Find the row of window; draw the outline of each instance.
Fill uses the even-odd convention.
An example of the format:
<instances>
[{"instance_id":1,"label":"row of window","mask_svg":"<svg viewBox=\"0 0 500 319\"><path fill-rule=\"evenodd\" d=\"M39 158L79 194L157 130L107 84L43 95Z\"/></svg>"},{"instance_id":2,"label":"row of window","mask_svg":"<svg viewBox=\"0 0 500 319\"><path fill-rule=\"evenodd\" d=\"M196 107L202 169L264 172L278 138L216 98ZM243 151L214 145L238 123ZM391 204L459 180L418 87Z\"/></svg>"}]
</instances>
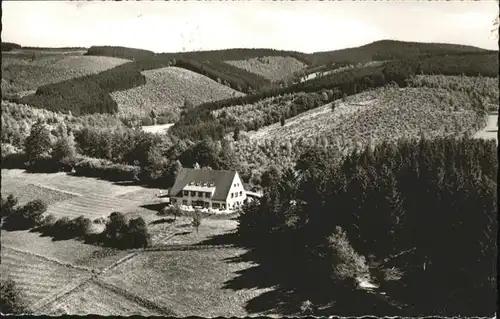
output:
<instances>
[{"instance_id":1,"label":"row of window","mask_svg":"<svg viewBox=\"0 0 500 319\"><path fill-rule=\"evenodd\" d=\"M197 201L193 201L191 204L194 206L201 206L207 208L211 207L209 202ZM226 205L227 204L221 203L212 203L212 208L217 209L221 208L222 209L226 209ZM243 204L243 202L238 201L234 203L233 208L239 207L239 206ZM188 200L182 200L182 205L188 206ZM172 199L172 204L178 203L177 202L176 198ZM231 204L228 203L227 206L229 208L231 208Z\"/></svg>"},{"instance_id":2,"label":"row of window","mask_svg":"<svg viewBox=\"0 0 500 319\"><path fill-rule=\"evenodd\" d=\"M231 194L231 198L237 197L240 196L244 195L242 193L242 191L240 191L238 196L238 192L232 193Z\"/></svg>"},{"instance_id":3,"label":"row of window","mask_svg":"<svg viewBox=\"0 0 500 319\"><path fill-rule=\"evenodd\" d=\"M187 191L183 191L183 196L188 197L188 196L195 197L195 196L209 198L211 197L211 193L209 192L205 192Z\"/></svg>"}]
</instances>

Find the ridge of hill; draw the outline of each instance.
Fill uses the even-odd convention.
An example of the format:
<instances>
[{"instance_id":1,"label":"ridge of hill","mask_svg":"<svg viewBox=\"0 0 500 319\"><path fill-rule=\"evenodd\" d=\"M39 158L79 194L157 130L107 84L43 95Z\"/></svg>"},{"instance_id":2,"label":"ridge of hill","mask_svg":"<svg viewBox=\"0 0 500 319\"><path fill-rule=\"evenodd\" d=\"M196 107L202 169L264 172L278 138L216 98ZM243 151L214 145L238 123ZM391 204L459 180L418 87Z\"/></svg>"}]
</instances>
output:
<instances>
[{"instance_id":1,"label":"ridge of hill","mask_svg":"<svg viewBox=\"0 0 500 319\"><path fill-rule=\"evenodd\" d=\"M338 53L332 57L339 60L348 52L368 50L370 52L353 56L358 60L379 58L390 59L382 65L356 67L323 77L285 87L281 84L273 83L262 76L252 73L224 62L239 57L251 58L263 54L267 56L296 56L301 59L315 56L295 52L264 49L239 49L157 54L151 51L118 47L91 47L85 55L100 55L130 57L133 61L95 75L82 77L39 87L36 93L23 99L21 103L54 110L69 111L76 115L98 112L114 113L119 109L117 104L108 93L130 89L146 84L146 78L139 72L173 66L184 68L204 75L218 82L248 95L219 101L204 103L199 109L216 109L226 106L249 103L272 96L296 92L316 92L337 87L346 95L358 92L360 87L371 87L394 81L404 86L404 80L413 74L419 74L476 75L497 76L498 64L498 52L473 47L442 44L428 44L394 41L378 41L363 47L334 51ZM208 116L204 111L196 110L195 123ZM389 60L400 56L405 56L404 60ZM317 54L332 58L329 52Z\"/></svg>"},{"instance_id":2,"label":"ridge of hill","mask_svg":"<svg viewBox=\"0 0 500 319\"><path fill-rule=\"evenodd\" d=\"M205 103L185 113L178 123L171 128L171 132L183 138L201 139L205 136L210 136L215 139L220 139L224 136L223 132L228 133L237 127L238 123L229 119L222 123L213 117L212 111L238 105L254 104L259 101L274 97L279 97L289 94L308 93L312 95L311 100L323 99L325 103L342 97L356 94L371 89L394 83L401 87L405 87L409 79L416 75L422 74L431 75L457 75L498 77L498 53L479 54L473 53L468 55L461 54L444 56L424 57L416 59L393 61L380 65L348 69L321 78L317 78L280 89L273 89L245 96L220 101ZM309 110L315 103L302 101L300 105L309 105L304 108ZM274 120L288 116L285 114L280 114L277 108L278 115L273 116ZM326 93L326 99L321 97Z\"/></svg>"}]
</instances>

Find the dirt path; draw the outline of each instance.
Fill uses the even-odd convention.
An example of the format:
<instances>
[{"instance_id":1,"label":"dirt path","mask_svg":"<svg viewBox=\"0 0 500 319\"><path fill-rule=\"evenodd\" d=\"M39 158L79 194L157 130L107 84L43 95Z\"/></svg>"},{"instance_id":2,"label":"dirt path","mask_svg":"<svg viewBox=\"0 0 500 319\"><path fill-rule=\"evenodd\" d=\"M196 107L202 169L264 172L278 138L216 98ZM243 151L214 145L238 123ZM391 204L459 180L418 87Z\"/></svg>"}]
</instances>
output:
<instances>
[{"instance_id":1,"label":"dirt path","mask_svg":"<svg viewBox=\"0 0 500 319\"><path fill-rule=\"evenodd\" d=\"M488 115L488 121L486 127L484 128L480 131L475 134L476 139L477 138L488 139L495 139L498 145L498 126L497 128L498 115L496 114L490 114L492 115Z\"/></svg>"}]
</instances>

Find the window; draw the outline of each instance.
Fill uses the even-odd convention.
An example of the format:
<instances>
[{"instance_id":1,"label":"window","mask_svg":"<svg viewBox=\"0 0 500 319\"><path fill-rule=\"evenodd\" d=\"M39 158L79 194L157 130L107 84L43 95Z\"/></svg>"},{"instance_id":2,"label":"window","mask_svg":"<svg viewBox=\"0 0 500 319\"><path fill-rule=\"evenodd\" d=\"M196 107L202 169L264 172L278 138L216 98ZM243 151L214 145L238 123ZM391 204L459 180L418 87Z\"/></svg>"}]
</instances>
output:
<instances>
[{"instance_id":1,"label":"window","mask_svg":"<svg viewBox=\"0 0 500 319\"><path fill-rule=\"evenodd\" d=\"M172 197L171 202L175 204L176 202L177 204L177 199L173 198Z\"/></svg>"},{"instance_id":2,"label":"window","mask_svg":"<svg viewBox=\"0 0 500 319\"><path fill-rule=\"evenodd\" d=\"M231 193L231 198L233 198L234 197L234 193Z\"/></svg>"},{"instance_id":3,"label":"window","mask_svg":"<svg viewBox=\"0 0 500 319\"><path fill-rule=\"evenodd\" d=\"M220 204L218 203L212 203L212 207L216 209L218 209L220 206Z\"/></svg>"},{"instance_id":4,"label":"window","mask_svg":"<svg viewBox=\"0 0 500 319\"><path fill-rule=\"evenodd\" d=\"M242 196L242 191L240 191L239 194L239 196Z\"/></svg>"},{"instance_id":5,"label":"window","mask_svg":"<svg viewBox=\"0 0 500 319\"><path fill-rule=\"evenodd\" d=\"M210 198L211 193L210 192L206 192L205 195L206 198Z\"/></svg>"},{"instance_id":6,"label":"window","mask_svg":"<svg viewBox=\"0 0 500 319\"><path fill-rule=\"evenodd\" d=\"M183 205L187 205L188 201L186 200L184 200L182 201Z\"/></svg>"},{"instance_id":7,"label":"window","mask_svg":"<svg viewBox=\"0 0 500 319\"><path fill-rule=\"evenodd\" d=\"M190 194L192 197L196 196L196 192L195 191L191 191Z\"/></svg>"},{"instance_id":8,"label":"window","mask_svg":"<svg viewBox=\"0 0 500 319\"><path fill-rule=\"evenodd\" d=\"M203 197L203 192L198 192L198 197Z\"/></svg>"},{"instance_id":9,"label":"window","mask_svg":"<svg viewBox=\"0 0 500 319\"><path fill-rule=\"evenodd\" d=\"M189 196L189 191L183 191L183 195L185 196Z\"/></svg>"}]
</instances>

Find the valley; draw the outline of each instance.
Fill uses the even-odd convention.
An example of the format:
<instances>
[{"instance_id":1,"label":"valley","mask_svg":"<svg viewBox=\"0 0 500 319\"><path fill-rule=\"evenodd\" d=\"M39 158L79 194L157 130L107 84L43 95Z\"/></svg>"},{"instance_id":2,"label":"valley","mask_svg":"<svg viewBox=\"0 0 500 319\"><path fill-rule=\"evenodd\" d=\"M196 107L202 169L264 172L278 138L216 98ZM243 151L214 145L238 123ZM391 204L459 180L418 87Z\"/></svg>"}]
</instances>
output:
<instances>
[{"instance_id":1,"label":"valley","mask_svg":"<svg viewBox=\"0 0 500 319\"><path fill-rule=\"evenodd\" d=\"M46 315L194 316L215 317L326 315L429 315L484 314L492 309L492 262L496 248L496 207L498 128L498 52L469 46L384 40L354 48L308 53L267 49L231 49L168 53L114 46L50 50L3 44L2 55L2 182L1 277L3 287L15 287L26 313ZM182 210L178 204L195 195L206 201L198 187L209 187L219 172L237 172L244 191L255 199L241 200L231 214ZM193 169L212 177L212 181L184 181L194 189L174 203L170 192L184 171Z\"/></svg>"}]
</instances>

